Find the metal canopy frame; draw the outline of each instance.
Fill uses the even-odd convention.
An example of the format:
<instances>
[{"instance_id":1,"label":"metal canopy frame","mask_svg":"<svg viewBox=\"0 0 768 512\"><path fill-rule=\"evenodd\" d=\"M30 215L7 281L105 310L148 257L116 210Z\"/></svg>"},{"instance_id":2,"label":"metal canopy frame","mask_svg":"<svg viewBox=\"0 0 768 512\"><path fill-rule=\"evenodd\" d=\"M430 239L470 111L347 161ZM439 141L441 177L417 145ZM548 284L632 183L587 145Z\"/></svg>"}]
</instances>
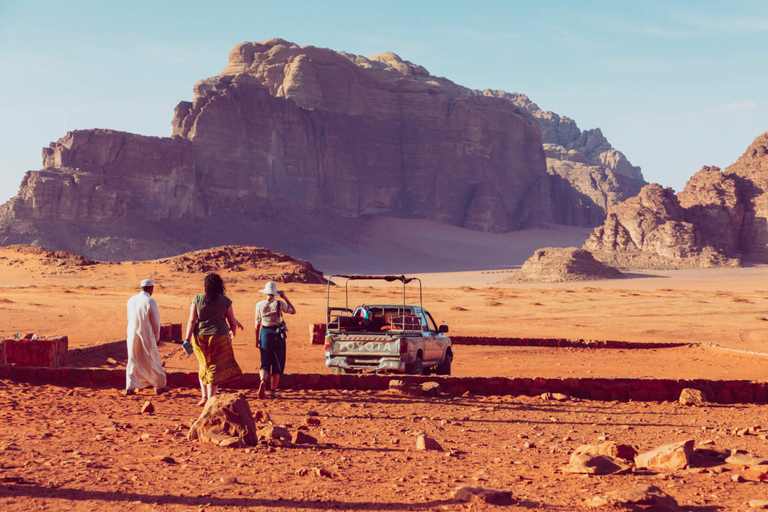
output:
<instances>
[{"instance_id":1,"label":"metal canopy frame","mask_svg":"<svg viewBox=\"0 0 768 512\"><path fill-rule=\"evenodd\" d=\"M330 293L333 278L341 278L346 279L344 284L345 288L345 307L349 312L349 282L357 280L382 280L388 282L399 281L403 283L403 311L405 311L406 301L406 284L417 281L419 285L419 308L423 311L422 283L419 277L407 277L404 275L364 275L357 274L349 275L332 275L327 278L327 297L326 320L326 326L330 321Z\"/></svg>"}]
</instances>

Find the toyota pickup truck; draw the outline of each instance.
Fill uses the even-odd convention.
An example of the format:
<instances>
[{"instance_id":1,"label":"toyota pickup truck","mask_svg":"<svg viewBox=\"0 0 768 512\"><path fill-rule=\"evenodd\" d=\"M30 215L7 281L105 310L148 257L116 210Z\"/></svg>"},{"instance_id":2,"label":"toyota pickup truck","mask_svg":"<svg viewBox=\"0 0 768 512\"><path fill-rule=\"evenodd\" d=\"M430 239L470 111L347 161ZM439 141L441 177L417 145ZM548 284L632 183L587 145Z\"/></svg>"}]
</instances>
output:
<instances>
[{"instance_id":1,"label":"toyota pickup truck","mask_svg":"<svg viewBox=\"0 0 768 512\"><path fill-rule=\"evenodd\" d=\"M420 279L414 277L394 276L333 275L329 278L328 290L325 347L326 366L334 373L379 372L392 372L422 375L432 372L439 375L450 375L453 355L450 337L446 336L449 326L436 324L432 316L422 305L422 292ZM349 307L349 282L358 280L381 280L389 282L401 281L403 285L403 304L390 303L362 304ZM345 306L331 306L331 287L334 278L345 279ZM410 283L418 283L419 305L406 304L406 286Z\"/></svg>"}]
</instances>

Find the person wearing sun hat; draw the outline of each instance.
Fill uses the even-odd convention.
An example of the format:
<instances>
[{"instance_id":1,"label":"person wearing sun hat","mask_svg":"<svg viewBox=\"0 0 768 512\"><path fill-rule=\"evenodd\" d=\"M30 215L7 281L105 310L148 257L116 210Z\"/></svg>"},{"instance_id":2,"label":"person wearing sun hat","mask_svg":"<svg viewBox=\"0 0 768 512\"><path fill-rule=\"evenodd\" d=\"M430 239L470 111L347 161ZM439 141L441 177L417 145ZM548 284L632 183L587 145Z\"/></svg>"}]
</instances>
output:
<instances>
[{"instance_id":1,"label":"person wearing sun hat","mask_svg":"<svg viewBox=\"0 0 768 512\"><path fill-rule=\"evenodd\" d=\"M155 387L155 393L160 394L168 391L166 375L163 370L158 347L160 332L160 315L156 300L151 298L154 288L153 279L143 279L140 284L141 292L129 299L127 303L127 316L128 322L126 344L127 342L128 359L126 367L126 388L124 395L128 396L135 394L135 389L151 386Z\"/></svg>"},{"instance_id":2,"label":"person wearing sun hat","mask_svg":"<svg viewBox=\"0 0 768 512\"><path fill-rule=\"evenodd\" d=\"M285 326L282 317L282 313L295 314L295 309L282 290L278 290L275 282L266 282L265 288L259 292L267 295L267 299L256 303L255 336L256 347L260 350L261 361L260 372L260 383L258 395L260 399L264 399L267 385L269 384L272 398L276 398L276 392L280 377L284 371L286 358L286 347L285 330L278 329ZM285 300L275 299L277 295Z\"/></svg>"}]
</instances>

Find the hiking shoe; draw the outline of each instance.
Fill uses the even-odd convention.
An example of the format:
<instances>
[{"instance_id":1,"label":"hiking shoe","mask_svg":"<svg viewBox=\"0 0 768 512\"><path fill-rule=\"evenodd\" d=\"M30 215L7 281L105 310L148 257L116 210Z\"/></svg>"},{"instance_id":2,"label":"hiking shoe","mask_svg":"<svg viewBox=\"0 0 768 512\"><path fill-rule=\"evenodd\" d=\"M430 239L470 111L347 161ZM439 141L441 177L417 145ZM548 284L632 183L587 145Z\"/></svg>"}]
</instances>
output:
<instances>
[{"instance_id":1,"label":"hiking shoe","mask_svg":"<svg viewBox=\"0 0 768 512\"><path fill-rule=\"evenodd\" d=\"M266 387L266 383L265 381L261 381L258 390L258 398L262 400L266 399L265 398Z\"/></svg>"},{"instance_id":2,"label":"hiking shoe","mask_svg":"<svg viewBox=\"0 0 768 512\"><path fill-rule=\"evenodd\" d=\"M279 397L278 393L274 390L271 390L270 393L270 398L273 399L278 399Z\"/></svg>"},{"instance_id":3,"label":"hiking shoe","mask_svg":"<svg viewBox=\"0 0 768 512\"><path fill-rule=\"evenodd\" d=\"M160 395L169 391L169 388L167 387L163 387L161 388L157 388L155 389L155 393L156 395Z\"/></svg>"},{"instance_id":4,"label":"hiking shoe","mask_svg":"<svg viewBox=\"0 0 768 512\"><path fill-rule=\"evenodd\" d=\"M123 392L123 396L129 396L134 395L136 394L135 390L131 389L127 389Z\"/></svg>"}]
</instances>

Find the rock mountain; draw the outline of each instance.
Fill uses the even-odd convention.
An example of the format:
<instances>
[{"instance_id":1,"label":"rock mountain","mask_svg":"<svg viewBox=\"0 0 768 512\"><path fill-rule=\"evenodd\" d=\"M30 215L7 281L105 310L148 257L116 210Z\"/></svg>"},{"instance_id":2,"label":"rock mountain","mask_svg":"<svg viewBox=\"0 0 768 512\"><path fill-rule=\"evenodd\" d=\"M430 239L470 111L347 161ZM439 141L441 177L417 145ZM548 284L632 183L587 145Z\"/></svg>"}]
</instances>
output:
<instances>
[{"instance_id":1,"label":"rock mountain","mask_svg":"<svg viewBox=\"0 0 768 512\"><path fill-rule=\"evenodd\" d=\"M73 131L43 150L43 169L26 173L17 196L0 208L0 242L4 244L30 243L106 260L149 259L222 244L253 244L306 256L318 247L343 246L364 219L380 216L426 219L483 231L507 231L553 222L574 225L599 225L609 206L634 195L644 183L641 173L596 130L581 132L572 120L539 110L525 95L469 90L390 53L366 57L274 39L261 43L241 43L234 48L222 73L195 83L193 102L182 101L175 109L171 138L159 138L101 129Z\"/></svg>"},{"instance_id":2,"label":"rock mountain","mask_svg":"<svg viewBox=\"0 0 768 512\"><path fill-rule=\"evenodd\" d=\"M676 195L672 189L653 184L645 186L637 196L610 207L604 225L597 228L584 245L598 259L610 264L632 267L645 266L734 266L743 262L768 263L768 159L768 131L756 138L739 159L723 171L716 167L704 167L689 180L684 190Z\"/></svg>"}]
</instances>

